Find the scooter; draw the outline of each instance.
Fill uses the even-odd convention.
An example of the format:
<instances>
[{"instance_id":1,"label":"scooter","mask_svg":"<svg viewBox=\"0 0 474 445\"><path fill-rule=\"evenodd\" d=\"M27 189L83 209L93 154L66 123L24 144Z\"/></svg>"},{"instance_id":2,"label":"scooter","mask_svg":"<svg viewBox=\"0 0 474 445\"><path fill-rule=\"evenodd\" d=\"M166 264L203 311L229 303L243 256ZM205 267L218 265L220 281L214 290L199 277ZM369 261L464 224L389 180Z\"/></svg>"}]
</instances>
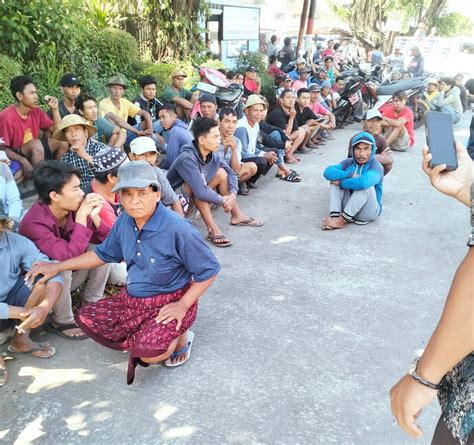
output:
<instances>
[{"instance_id":1,"label":"scooter","mask_svg":"<svg viewBox=\"0 0 474 445\"><path fill-rule=\"evenodd\" d=\"M340 94L336 107L332 111L336 119L336 126L339 128L343 127L349 119L351 115L355 121L361 121L366 110L363 105L361 90L362 80L359 76L355 76L353 77L348 77L344 87Z\"/></svg>"},{"instance_id":2,"label":"scooter","mask_svg":"<svg viewBox=\"0 0 474 445\"><path fill-rule=\"evenodd\" d=\"M236 83L231 83L224 74L217 70L212 68L195 66L194 68L198 70L201 80L195 87L193 88L201 93L209 93L215 95L218 109L229 106L236 110L239 118L242 116L242 106L240 100L244 92L243 85ZM200 115L200 100L198 98L190 112L190 119L193 119L199 115Z\"/></svg>"}]
</instances>

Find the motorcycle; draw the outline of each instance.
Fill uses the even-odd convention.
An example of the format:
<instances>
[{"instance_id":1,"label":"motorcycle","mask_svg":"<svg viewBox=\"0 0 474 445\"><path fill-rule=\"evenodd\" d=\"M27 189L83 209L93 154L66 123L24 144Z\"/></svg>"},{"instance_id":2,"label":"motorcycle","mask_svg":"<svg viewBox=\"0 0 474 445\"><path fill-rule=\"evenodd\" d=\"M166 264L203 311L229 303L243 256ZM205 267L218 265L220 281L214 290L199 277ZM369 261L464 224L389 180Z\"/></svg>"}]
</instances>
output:
<instances>
[{"instance_id":1,"label":"motorcycle","mask_svg":"<svg viewBox=\"0 0 474 445\"><path fill-rule=\"evenodd\" d=\"M354 76L346 78L344 87L337 102L336 106L332 111L336 119L336 127L339 128L343 127L352 115L355 121L361 121L365 112L363 104L361 89L362 79L358 76Z\"/></svg>"},{"instance_id":2,"label":"motorcycle","mask_svg":"<svg viewBox=\"0 0 474 445\"><path fill-rule=\"evenodd\" d=\"M229 106L236 110L239 118L242 116L243 111L241 103L241 98L244 92L243 85L236 83L231 83L224 74L217 70L212 68L195 66L194 68L199 72L201 81L193 88L201 93L208 93L213 94L216 98L218 109L224 108ZM194 104L189 116L191 120L200 115L200 101L199 98Z\"/></svg>"}]
</instances>

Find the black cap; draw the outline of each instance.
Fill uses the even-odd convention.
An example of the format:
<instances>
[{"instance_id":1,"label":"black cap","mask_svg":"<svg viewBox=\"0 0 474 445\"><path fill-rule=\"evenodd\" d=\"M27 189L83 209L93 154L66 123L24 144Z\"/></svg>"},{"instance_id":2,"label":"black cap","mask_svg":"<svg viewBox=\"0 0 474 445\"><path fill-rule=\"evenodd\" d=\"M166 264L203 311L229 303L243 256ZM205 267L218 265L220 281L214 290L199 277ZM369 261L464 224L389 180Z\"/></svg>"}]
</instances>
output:
<instances>
[{"instance_id":1,"label":"black cap","mask_svg":"<svg viewBox=\"0 0 474 445\"><path fill-rule=\"evenodd\" d=\"M199 99L200 103L209 102L214 104L217 105L217 102L215 96L209 93L202 93L199 97Z\"/></svg>"},{"instance_id":2,"label":"black cap","mask_svg":"<svg viewBox=\"0 0 474 445\"><path fill-rule=\"evenodd\" d=\"M82 87L82 85L74 73L67 73L62 76L62 77L60 81L60 86L65 87L77 86Z\"/></svg>"},{"instance_id":3,"label":"black cap","mask_svg":"<svg viewBox=\"0 0 474 445\"><path fill-rule=\"evenodd\" d=\"M257 70L255 66L249 66L246 68L246 72L257 72Z\"/></svg>"}]
</instances>

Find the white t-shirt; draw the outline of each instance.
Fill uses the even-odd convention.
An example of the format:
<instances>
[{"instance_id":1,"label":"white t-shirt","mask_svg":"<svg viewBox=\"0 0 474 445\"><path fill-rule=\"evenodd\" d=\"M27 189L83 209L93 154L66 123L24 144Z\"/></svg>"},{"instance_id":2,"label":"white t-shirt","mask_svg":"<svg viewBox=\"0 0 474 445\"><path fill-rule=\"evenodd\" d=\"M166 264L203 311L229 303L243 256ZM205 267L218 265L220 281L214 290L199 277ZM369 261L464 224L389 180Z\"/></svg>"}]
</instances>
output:
<instances>
[{"instance_id":1,"label":"white t-shirt","mask_svg":"<svg viewBox=\"0 0 474 445\"><path fill-rule=\"evenodd\" d=\"M257 140L259 133L259 124L255 123L253 127L250 126L246 117L247 116L243 116L242 118L238 120L237 128L245 128L247 132L249 137L249 141L247 149L247 152L253 155L256 153L256 148Z\"/></svg>"}]
</instances>

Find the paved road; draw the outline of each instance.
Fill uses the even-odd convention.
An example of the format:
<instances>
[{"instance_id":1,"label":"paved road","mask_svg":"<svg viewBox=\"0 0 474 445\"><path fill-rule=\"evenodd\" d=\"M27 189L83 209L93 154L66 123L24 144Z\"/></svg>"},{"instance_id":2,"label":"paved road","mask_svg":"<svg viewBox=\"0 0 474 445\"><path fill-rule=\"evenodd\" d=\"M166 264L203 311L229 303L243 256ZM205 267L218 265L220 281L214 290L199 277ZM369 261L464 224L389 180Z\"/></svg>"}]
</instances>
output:
<instances>
[{"instance_id":1,"label":"paved road","mask_svg":"<svg viewBox=\"0 0 474 445\"><path fill-rule=\"evenodd\" d=\"M349 137L359 128L357 124L336 132L337 138L315 154L306 154L299 169L305 180L299 184L284 183L269 173L251 198L238 198L247 214L266 220L262 229L230 227L225 214L217 212L219 222L234 242L232 248L216 250L224 270L201 303L192 358L186 366L172 370L161 367L138 369L135 384L125 385L126 355L103 348L89 340L75 343L49 334L43 336L57 347L58 353L51 361L25 357L9 363L11 377L7 386L1 389L0 412L0 442L47 444L161 443L184 444L414 444L393 423L389 410L388 389L405 371L417 350L423 348L438 318L456 266L465 253L469 226L467 209L431 189L420 168L420 153L425 134L418 130L416 147L411 153L396 153L394 169L386 179L383 216L376 222L364 227L352 226L341 232L323 232L318 228L327 208L328 185L322 178L323 167L343 159ZM418 444L428 444L439 412L438 404L433 404L419 420L427 435ZM460 138L467 139L468 118L457 131Z\"/></svg>"}]
</instances>

